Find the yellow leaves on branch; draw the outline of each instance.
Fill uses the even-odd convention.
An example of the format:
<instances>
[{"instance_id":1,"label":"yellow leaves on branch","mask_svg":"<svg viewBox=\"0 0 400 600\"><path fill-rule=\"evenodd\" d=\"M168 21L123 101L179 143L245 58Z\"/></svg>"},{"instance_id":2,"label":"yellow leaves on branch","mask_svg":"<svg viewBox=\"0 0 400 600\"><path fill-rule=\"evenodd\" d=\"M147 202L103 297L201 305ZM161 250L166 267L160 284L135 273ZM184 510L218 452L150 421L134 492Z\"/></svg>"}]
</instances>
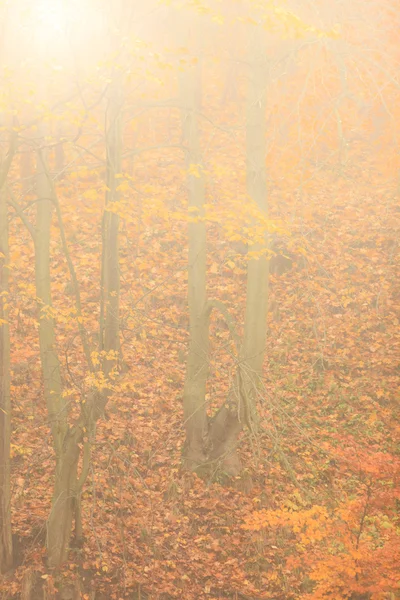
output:
<instances>
[{"instance_id":1,"label":"yellow leaves on branch","mask_svg":"<svg viewBox=\"0 0 400 600\"><path fill-rule=\"evenodd\" d=\"M187 172L188 174L197 178L201 178L201 177L203 173L203 166L200 164L190 164L188 169Z\"/></svg>"},{"instance_id":2,"label":"yellow leaves on branch","mask_svg":"<svg viewBox=\"0 0 400 600\"><path fill-rule=\"evenodd\" d=\"M95 367L100 365L104 360L112 361L116 361L119 359L119 355L117 351L113 350L109 350L111 351L103 351L99 352L95 351L91 353L91 356L92 362Z\"/></svg>"},{"instance_id":3,"label":"yellow leaves on branch","mask_svg":"<svg viewBox=\"0 0 400 600\"><path fill-rule=\"evenodd\" d=\"M324 30L306 23L294 13L280 6L270 3L269 12L265 19L265 27L268 28L273 27L278 24L283 28L284 33L293 37L304 37L311 34L319 38L328 38L335 39L340 37L340 29L338 25L328 30Z\"/></svg>"},{"instance_id":4,"label":"yellow leaves on branch","mask_svg":"<svg viewBox=\"0 0 400 600\"><path fill-rule=\"evenodd\" d=\"M250 199L242 199L236 199L223 205L217 205L207 204L204 206L206 220L218 224L223 230L227 239L232 242L241 242L249 246L248 258L258 258L264 255L268 255L268 235L272 234L289 235L283 224L271 219L259 209L255 202ZM258 246L262 248L252 250L252 246Z\"/></svg>"},{"instance_id":5,"label":"yellow leaves on branch","mask_svg":"<svg viewBox=\"0 0 400 600\"><path fill-rule=\"evenodd\" d=\"M43 305L40 310L40 320L50 320L55 319L58 313L52 306L48 305ZM39 302L41 301L38 298Z\"/></svg>"},{"instance_id":6,"label":"yellow leaves on branch","mask_svg":"<svg viewBox=\"0 0 400 600\"><path fill-rule=\"evenodd\" d=\"M85 379L85 383L89 389L93 389L99 392L103 392L106 390L112 390L113 386L110 379L106 378L102 370L98 370L98 371L94 373L90 373Z\"/></svg>"},{"instance_id":7,"label":"yellow leaves on branch","mask_svg":"<svg viewBox=\"0 0 400 600\"><path fill-rule=\"evenodd\" d=\"M128 220L130 216L129 211L129 204L124 200L118 200L110 203L105 207L105 211L114 214L118 215L121 219Z\"/></svg>"},{"instance_id":8,"label":"yellow leaves on branch","mask_svg":"<svg viewBox=\"0 0 400 600\"><path fill-rule=\"evenodd\" d=\"M247 15L238 17L237 20L243 23L251 25L262 25L267 31L278 34L282 38L303 38L310 35L320 38L326 38L335 39L339 38L341 34L340 27L338 24L328 29L322 29L308 23L294 12L284 7L284 0L279 2L271 1L250 0L250 4L254 9L254 17Z\"/></svg>"},{"instance_id":9,"label":"yellow leaves on branch","mask_svg":"<svg viewBox=\"0 0 400 600\"><path fill-rule=\"evenodd\" d=\"M297 14L285 7L285 0L280 0L279 2L267 0L249 0L248 5L241 14L234 13L229 9L224 11L222 4L208 0L179 0L175 2L171 0L163 0L164 3L170 5L175 4L176 8L189 10L200 15L209 17L211 21L222 26L235 20L245 25L256 26L261 25L268 31L276 34L283 38L303 38L311 35L318 38L338 39L341 35L340 25L336 24L332 27L324 29L308 23Z\"/></svg>"},{"instance_id":10,"label":"yellow leaves on branch","mask_svg":"<svg viewBox=\"0 0 400 600\"><path fill-rule=\"evenodd\" d=\"M66 325L70 324L72 321L76 322L83 324L83 318L77 314L76 307L66 308L67 309L56 308L50 305L46 305L42 302L40 298L36 298L37 303L40 305L40 309L39 320L53 320L58 323L62 323Z\"/></svg>"},{"instance_id":11,"label":"yellow leaves on branch","mask_svg":"<svg viewBox=\"0 0 400 600\"><path fill-rule=\"evenodd\" d=\"M113 349L109 351L103 351L99 352L95 351L91 353L91 358L93 366L98 369L94 373L90 373L85 379L85 384L90 388L95 389L100 392L106 390L113 390L114 386L113 382L118 376L117 362L119 358L119 353ZM101 368L104 361L114 362L116 364L109 374L108 379Z\"/></svg>"}]
</instances>

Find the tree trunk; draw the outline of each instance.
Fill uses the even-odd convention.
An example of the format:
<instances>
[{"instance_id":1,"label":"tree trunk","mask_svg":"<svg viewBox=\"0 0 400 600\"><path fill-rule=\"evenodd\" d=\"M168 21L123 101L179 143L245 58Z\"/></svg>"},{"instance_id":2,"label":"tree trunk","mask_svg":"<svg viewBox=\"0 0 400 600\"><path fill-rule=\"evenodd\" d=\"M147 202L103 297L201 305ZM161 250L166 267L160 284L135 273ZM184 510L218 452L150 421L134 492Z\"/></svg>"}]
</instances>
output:
<instances>
[{"instance_id":1,"label":"tree trunk","mask_svg":"<svg viewBox=\"0 0 400 600\"><path fill-rule=\"evenodd\" d=\"M34 152L30 146L26 145L21 148L20 161L20 170L21 188L24 193L32 192L33 185L34 181L34 170L33 166L34 162Z\"/></svg>"},{"instance_id":2,"label":"tree trunk","mask_svg":"<svg viewBox=\"0 0 400 600\"><path fill-rule=\"evenodd\" d=\"M51 511L47 523L47 542L48 562L49 568L56 568L61 565L67 560L77 499L78 490L77 485L77 472L80 449L73 436L67 440L61 458L57 461L56 472Z\"/></svg>"},{"instance_id":3,"label":"tree trunk","mask_svg":"<svg viewBox=\"0 0 400 600\"><path fill-rule=\"evenodd\" d=\"M20 600L32 600L32 591L34 587L37 575L37 574L32 567L27 567L24 573L21 585L21 593Z\"/></svg>"},{"instance_id":4,"label":"tree trunk","mask_svg":"<svg viewBox=\"0 0 400 600\"><path fill-rule=\"evenodd\" d=\"M255 202L261 214L267 218L268 211L266 156L266 143L267 129L266 125L267 61L263 33L258 27L250 46L250 71L246 119L247 173L247 191L249 198ZM243 387L243 392L247 398L246 407L250 427L256 426L255 399L263 366L267 332L269 261L265 254L259 258L250 260L248 264L246 306L244 337L241 360L241 372ZM268 240L266 231L264 244L253 246L253 250L260 253L268 247Z\"/></svg>"},{"instance_id":5,"label":"tree trunk","mask_svg":"<svg viewBox=\"0 0 400 600\"><path fill-rule=\"evenodd\" d=\"M118 188L121 182L120 176L122 169L122 87L119 76L115 76L110 95L107 112L106 135L106 164L107 168L106 177L107 181L106 204L103 223L103 244L102 291L102 313L105 317L104 326L101 318L101 333L102 347L107 353L104 362L104 373L105 377L109 376L113 368L117 366L120 353L119 326L120 281L119 262L119 215L114 207L121 197Z\"/></svg>"},{"instance_id":6,"label":"tree trunk","mask_svg":"<svg viewBox=\"0 0 400 600\"><path fill-rule=\"evenodd\" d=\"M37 193L38 194L36 228L34 239L35 245L35 267L36 289L40 312L39 321L39 343L46 404L56 457L55 481L50 514L47 525L47 541L48 563L51 568L59 567L67 558L71 533L74 503L76 492L76 474L79 448L74 437L70 437L67 419L67 404L62 395L62 384L60 366L56 348L55 332L51 301L50 252L50 231L52 215L52 206L53 190L49 180L49 173L46 150L39 147L37 151ZM45 138L43 133L37 144L42 144Z\"/></svg>"},{"instance_id":7,"label":"tree trunk","mask_svg":"<svg viewBox=\"0 0 400 600\"><path fill-rule=\"evenodd\" d=\"M64 178L65 158L65 154L64 147L62 126L60 125L57 131L56 135L59 141L56 145L54 149L54 162L55 174L58 180L62 180Z\"/></svg>"},{"instance_id":8,"label":"tree trunk","mask_svg":"<svg viewBox=\"0 0 400 600\"><path fill-rule=\"evenodd\" d=\"M200 75L200 66L197 64L186 67L180 78L180 89L182 108L182 123L183 143L186 148L186 161L189 213L188 299L189 307L189 344L183 402L186 433L186 464L189 469L195 469L207 460L208 422L205 399L208 368L209 328L209 311L205 310L206 306L206 230L204 219L204 210L205 194L203 170L198 127L198 119Z\"/></svg>"},{"instance_id":9,"label":"tree trunk","mask_svg":"<svg viewBox=\"0 0 400 600\"><path fill-rule=\"evenodd\" d=\"M58 205L50 175L46 150L39 147L37 151L37 189L38 195L36 229L34 233L35 251L36 293L40 306L39 337L45 396L56 456L56 470L51 512L47 524L47 541L48 563L51 568L58 568L67 558L75 512L75 533L80 536L79 495L86 478L90 456L90 439L84 440L83 467L78 479L79 444L83 439L83 430L89 438L94 434L94 424L102 413L109 394L109 389L99 392L95 390L90 394L78 420L74 424L68 425L67 401L63 398L60 367L56 349L55 331L51 303L50 254L50 230L53 204ZM105 357L103 366L105 378L109 378L117 365L120 348L119 339L119 291L120 283L118 257L118 240L119 218L112 205L119 199L118 186L120 182L118 176L121 172L122 120L121 110L122 100L121 88L118 82L113 88L109 104L106 136L107 158L107 193L104 223L102 274L106 295L104 326L101 319L101 328ZM38 145L46 139L43 133ZM60 225L62 230L61 216L58 208Z\"/></svg>"},{"instance_id":10,"label":"tree trunk","mask_svg":"<svg viewBox=\"0 0 400 600\"><path fill-rule=\"evenodd\" d=\"M200 66L196 65L187 68L181 79L181 92L183 132L183 142L187 150L186 159L189 199L189 259L188 276L189 298L190 336L184 395L184 412L186 431L186 463L189 468L196 468L209 460L219 461L225 472L235 476L240 472L241 466L237 451L239 433L245 424L254 432L257 424L256 405L256 394L263 363L266 334L266 324L268 300L268 260L264 257L250 260L248 266L246 308L244 338L239 354L239 363L234 383L227 400L209 425L206 409L206 388L208 367L209 323L212 301L207 302L206 289L206 231L204 219L205 193L197 118L200 79L198 71ZM253 31L249 51L249 82L246 115L247 177L247 190L250 202L255 202L262 213L267 215L266 159L266 62L261 31ZM252 249L263 251L264 247L258 246Z\"/></svg>"},{"instance_id":11,"label":"tree trunk","mask_svg":"<svg viewBox=\"0 0 400 600\"><path fill-rule=\"evenodd\" d=\"M11 526L10 485L10 447L11 423L10 374L10 342L8 318L9 288L8 290L9 273L8 262L9 258L8 235L8 217L5 191L4 186L13 153L13 145L11 145L7 158L1 165L0 174L0 573L8 570L12 566L13 556Z\"/></svg>"},{"instance_id":12,"label":"tree trunk","mask_svg":"<svg viewBox=\"0 0 400 600\"><path fill-rule=\"evenodd\" d=\"M238 437L244 425L247 425L251 432L255 432L257 425L256 396L263 364L266 339L266 328L268 304L268 290L269 262L266 256L255 259L251 259L248 264L245 323L243 344L240 352L238 370L227 400L212 422L210 430L210 438L212 442L211 459L220 460L225 471L233 476L240 472L241 466L237 453ZM252 34L249 51L249 77L246 113L246 127L247 191L250 201L254 201L261 212L266 216L268 211L267 198L266 149L266 86L267 74L266 55L262 40L262 33L257 28ZM252 246L252 250L263 252L263 246Z\"/></svg>"}]
</instances>

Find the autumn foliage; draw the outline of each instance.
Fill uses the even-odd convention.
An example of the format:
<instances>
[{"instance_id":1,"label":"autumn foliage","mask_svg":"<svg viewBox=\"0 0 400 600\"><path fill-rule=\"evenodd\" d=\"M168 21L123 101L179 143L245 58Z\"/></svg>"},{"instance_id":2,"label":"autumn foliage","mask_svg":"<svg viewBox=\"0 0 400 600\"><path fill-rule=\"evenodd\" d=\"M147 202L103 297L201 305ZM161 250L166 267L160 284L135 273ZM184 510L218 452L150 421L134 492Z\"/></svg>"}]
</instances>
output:
<instances>
[{"instance_id":1,"label":"autumn foliage","mask_svg":"<svg viewBox=\"0 0 400 600\"><path fill-rule=\"evenodd\" d=\"M0 578L0 599L18 599L32 576L31 597L55 598L63 582L74 583L76 598L176 598L390 600L400 597L399 308L400 156L398 6L390 1L353 4L339 15L330 2L300 6L263 2L183 2L176 10L197 23L185 46L171 35L171 22L148 15L122 43L122 50L99 60L81 75L72 60L58 70L56 55L44 66L51 71L44 99L29 59L17 66L2 65L0 141L4 160L12 130L20 139L2 192L7 195L10 239L8 317L11 341L11 489L14 567ZM216 464L197 474L184 469L185 433L182 405L188 335L187 280L187 225L200 217L187 207L187 173L205 180L207 243L207 293L225 305L239 339L243 332L247 265L267 238L270 267L267 334L263 375L257 396L258 431L242 430L239 450L243 472L230 478ZM80 449L90 437L92 452L88 475L82 494L83 540L71 544L68 561L57 572L46 566L46 526L53 492L54 452L43 392L37 322L44 315L54 317L63 388L71 420L78 419L91 390L110 389L108 401L95 429L82 435ZM262 19L270 68L266 84L267 126L268 216L262 215L246 193L246 146L244 116L248 85L247 40ZM34 248L25 220L35 227L35 140L41 123L47 127L46 148L63 222L53 213L51 236L52 307L37 306ZM120 348L110 355L99 343L103 226L106 212L119 215ZM222 314L212 316L207 389L208 417L213 418L229 393L239 360L232 332ZM108 87L116 71L123 74L122 172L117 174L118 200L105 206L107 159L104 127ZM179 76L201 61L200 135L203 164L185 164L182 142L182 112L178 102ZM62 239L63 230L79 284L82 309L78 310ZM78 330L86 331L93 370L89 368ZM118 364L106 378L102 366L107 359ZM160 11L176 2L159 2Z\"/></svg>"}]
</instances>

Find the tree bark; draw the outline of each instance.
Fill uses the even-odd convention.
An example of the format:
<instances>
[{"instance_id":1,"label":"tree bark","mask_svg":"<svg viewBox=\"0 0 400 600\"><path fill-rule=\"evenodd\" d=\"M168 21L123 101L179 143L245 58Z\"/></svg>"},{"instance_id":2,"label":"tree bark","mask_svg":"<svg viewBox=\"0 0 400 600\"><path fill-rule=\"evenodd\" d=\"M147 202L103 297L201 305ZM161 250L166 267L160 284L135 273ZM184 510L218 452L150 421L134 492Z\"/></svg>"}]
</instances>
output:
<instances>
[{"instance_id":1,"label":"tree bark","mask_svg":"<svg viewBox=\"0 0 400 600\"><path fill-rule=\"evenodd\" d=\"M115 206L120 199L120 194L118 187L121 182L120 176L122 171L122 87L119 76L115 76L111 89L107 112L106 139L106 179L107 187L104 219L103 240L103 303L105 301L105 307L104 340L104 349L106 353L104 364L104 376L108 378L112 370L117 365L120 352L119 327L120 279L119 264L119 216Z\"/></svg>"},{"instance_id":2,"label":"tree bark","mask_svg":"<svg viewBox=\"0 0 400 600\"><path fill-rule=\"evenodd\" d=\"M186 449L185 454L186 466L190 469L195 469L207 460L208 424L205 399L208 370L209 330L209 311L205 310L206 302L206 227L204 219L205 188L198 125L200 66L198 64L188 66L180 78L180 91L182 108L182 137L186 152L185 159L187 174L189 228L188 285L189 323L189 344L183 402L186 433Z\"/></svg>"},{"instance_id":3,"label":"tree bark","mask_svg":"<svg viewBox=\"0 0 400 600\"><path fill-rule=\"evenodd\" d=\"M34 175L34 152L30 146L26 145L21 148L20 153L20 169L21 188L24 193L27 193L32 191L35 176Z\"/></svg>"},{"instance_id":4,"label":"tree bark","mask_svg":"<svg viewBox=\"0 0 400 600\"><path fill-rule=\"evenodd\" d=\"M36 284L36 293L40 307L39 337L45 396L56 457L56 470L52 506L47 525L47 541L48 563L51 568L57 568L67 559L74 518L76 536L81 535L80 506L79 496L87 476L90 453L91 438L94 434L95 423L102 414L110 392L109 387L101 391L92 390L76 423L68 424L68 402L63 398L60 366L57 354L54 324L51 302L50 253L50 231L53 204L56 206L65 251L75 289L77 309L80 315L80 301L74 269L67 251L58 202L50 175L46 149L40 146L45 138L43 131L37 149L37 190L38 194L36 228L34 232ZM118 258L118 240L119 216L112 205L119 200L118 186L120 182L118 176L121 172L122 123L121 105L123 101L119 82L113 89L108 108L106 137L107 159L107 194L104 224L102 276L106 292L105 315L105 322L101 321L101 329L105 354L103 364L104 378L112 379L114 369L117 365L120 350L119 335L119 294L120 282ZM84 333L80 331L89 367L92 368L90 353ZM83 440L84 446L82 470L78 477L78 465L80 453L79 444Z\"/></svg>"},{"instance_id":5,"label":"tree bark","mask_svg":"<svg viewBox=\"0 0 400 600\"><path fill-rule=\"evenodd\" d=\"M35 251L35 267L36 289L40 312L39 319L39 339L45 398L56 458L55 479L51 510L47 524L47 541L48 563L51 568L57 567L67 559L71 534L76 488L76 477L79 448L74 438L69 439L67 400L63 398L61 372L57 353L53 314L52 313L50 263L50 232L53 203L53 189L50 183L46 149L39 145L45 142L44 132L38 140L37 161L37 193L38 197L36 227L34 239Z\"/></svg>"},{"instance_id":6,"label":"tree bark","mask_svg":"<svg viewBox=\"0 0 400 600\"><path fill-rule=\"evenodd\" d=\"M256 203L258 209L264 218L268 216L268 202L266 154L267 127L266 123L267 63L263 32L258 27L250 45L250 67L246 116L247 192L250 199ZM246 310L241 365L243 392L247 398L247 417L250 421L250 427L256 426L255 398L263 366L267 333L268 292L269 274L269 261L265 253L258 258L251 259L248 264L247 277ZM267 231L263 244L253 246L253 250L260 253L268 247Z\"/></svg>"},{"instance_id":7,"label":"tree bark","mask_svg":"<svg viewBox=\"0 0 400 600\"><path fill-rule=\"evenodd\" d=\"M55 174L58 180L64 179L65 157L65 152L64 147L62 126L60 125L57 131L57 137L59 141L56 145L54 149L54 162Z\"/></svg>"},{"instance_id":8,"label":"tree bark","mask_svg":"<svg viewBox=\"0 0 400 600\"><path fill-rule=\"evenodd\" d=\"M197 117L199 109L199 65L188 67L181 78L181 92L183 141L186 151L187 182L189 201L189 262L188 271L190 334L186 377L184 391L184 412L186 431L186 465L193 469L210 460L219 462L225 472L233 476L240 472L241 465L237 452L239 434L245 424L254 432L257 425L256 396L263 363L266 337L266 323L268 303L268 261L265 255L248 262L245 324L242 345L239 351L237 372L234 383L226 401L210 423L207 416L205 399L208 369L209 323L212 301L207 302L206 285L206 231L204 217L205 192ZM254 202L264 217L267 213L266 156L266 57L261 28L251 31L251 41L249 45L249 78L246 119L247 192L250 202ZM253 250L263 252L267 243L267 238L265 244L254 246Z\"/></svg>"},{"instance_id":9,"label":"tree bark","mask_svg":"<svg viewBox=\"0 0 400 600\"><path fill-rule=\"evenodd\" d=\"M47 523L47 542L48 562L49 568L56 568L63 564L67 559L69 550L73 521L76 507L78 490L77 479L77 472L80 449L75 438L71 437L65 441L65 445L62 455L56 465L56 472L51 511Z\"/></svg>"},{"instance_id":10,"label":"tree bark","mask_svg":"<svg viewBox=\"0 0 400 600\"><path fill-rule=\"evenodd\" d=\"M211 459L220 461L225 472L234 475L240 473L241 465L237 453L238 437L245 424L253 434L257 428L256 396L263 365L267 329L269 262L265 255L248 261L247 273L246 309L243 341L239 356L239 363L233 386L224 405L219 411L211 424L210 433L212 444ZM249 46L249 75L246 112L246 183L249 200L255 202L259 210L265 217L268 213L266 159L266 88L267 74L266 55L261 32L257 26L252 34ZM252 250L262 253L268 243L266 238L264 245L253 245Z\"/></svg>"},{"instance_id":11,"label":"tree bark","mask_svg":"<svg viewBox=\"0 0 400 600\"><path fill-rule=\"evenodd\" d=\"M12 566L13 554L11 525L10 486L10 454L11 420L10 375L10 339L8 319L9 269L8 265L9 255L8 226L8 213L4 186L14 153L14 138L12 138L8 155L1 164L0 173L0 573L8 570Z\"/></svg>"}]
</instances>

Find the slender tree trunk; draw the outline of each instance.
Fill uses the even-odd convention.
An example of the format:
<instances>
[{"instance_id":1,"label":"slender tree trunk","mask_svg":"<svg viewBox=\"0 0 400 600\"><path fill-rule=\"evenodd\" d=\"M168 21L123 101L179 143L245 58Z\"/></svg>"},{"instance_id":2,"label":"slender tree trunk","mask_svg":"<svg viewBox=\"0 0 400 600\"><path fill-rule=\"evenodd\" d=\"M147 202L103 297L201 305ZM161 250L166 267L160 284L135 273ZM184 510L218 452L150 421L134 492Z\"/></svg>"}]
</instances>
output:
<instances>
[{"instance_id":1,"label":"slender tree trunk","mask_svg":"<svg viewBox=\"0 0 400 600\"><path fill-rule=\"evenodd\" d=\"M20 170L21 188L23 192L27 192L32 191L34 180L34 170L33 166L34 160L34 152L30 146L26 145L22 147L20 157Z\"/></svg>"},{"instance_id":2,"label":"slender tree trunk","mask_svg":"<svg viewBox=\"0 0 400 600\"><path fill-rule=\"evenodd\" d=\"M120 279L119 264L119 216L115 207L120 198L118 187L121 181L120 175L122 171L122 87L119 76L116 76L111 89L107 110L106 137L106 179L107 185L105 213L103 219L102 301L102 316L100 325L102 346L107 354L104 363L104 374L107 378L118 363L120 352L119 327Z\"/></svg>"},{"instance_id":3,"label":"slender tree trunk","mask_svg":"<svg viewBox=\"0 0 400 600\"><path fill-rule=\"evenodd\" d=\"M73 522L76 511L78 499L77 478L78 462L80 450L75 437L66 440L65 448L61 457L56 464L56 469L55 482L52 500L52 506L47 525L47 546L48 564L50 568L56 568L60 566L67 560L70 544Z\"/></svg>"},{"instance_id":4,"label":"slender tree trunk","mask_svg":"<svg viewBox=\"0 0 400 600\"><path fill-rule=\"evenodd\" d=\"M210 432L212 446L211 459L220 460L225 471L230 474L234 475L240 472L241 466L237 451L239 433L245 424L254 433L257 426L256 396L263 364L266 339L266 327L268 303L268 281L269 265L266 256L255 259L251 259L248 264L245 323L243 344L240 352L238 370L227 400L212 422ZM263 46L261 31L255 30L252 34L249 51L249 76L246 112L246 132L247 190L250 201L254 201L261 212L267 216L266 133L266 88L267 74L265 50ZM263 247L254 245L253 250L262 252Z\"/></svg>"},{"instance_id":5,"label":"slender tree trunk","mask_svg":"<svg viewBox=\"0 0 400 600\"><path fill-rule=\"evenodd\" d=\"M266 121L267 65L266 50L263 41L263 32L257 29L250 46L250 67L246 121L247 179L247 191L249 198L255 202L262 215L266 217L268 213L268 200L266 158L266 148L267 132ZM268 290L269 274L269 261L265 254L259 258L250 260L248 264L246 306L243 349L241 358L244 392L247 397L247 417L252 427L256 425L255 394L259 386L259 379L262 373L267 333ZM268 246L267 233L263 246L257 246L252 249L261 252Z\"/></svg>"},{"instance_id":6,"label":"slender tree trunk","mask_svg":"<svg viewBox=\"0 0 400 600\"><path fill-rule=\"evenodd\" d=\"M58 144L55 146L54 153L54 160L55 174L59 180L64 178L63 172L65 165L65 155L63 137L63 132L61 124L58 129L56 134L59 140Z\"/></svg>"},{"instance_id":7,"label":"slender tree trunk","mask_svg":"<svg viewBox=\"0 0 400 600\"><path fill-rule=\"evenodd\" d=\"M49 179L49 173L47 161L47 151L40 147L37 151L37 193L38 194L36 228L34 239L35 247L35 262L36 294L38 299L40 312L39 323L39 342L46 404L56 457L55 481L51 509L47 525L47 549L49 566L53 568L58 567L67 559L75 504L77 469L79 449L74 437L70 436L67 420L67 404L62 394L62 384L60 367L57 351L51 297L50 256L50 233L53 203L53 191ZM42 144L45 138L43 134L37 143Z\"/></svg>"},{"instance_id":8,"label":"slender tree trunk","mask_svg":"<svg viewBox=\"0 0 400 600\"><path fill-rule=\"evenodd\" d=\"M56 470L52 506L47 525L47 541L48 563L51 568L57 568L67 560L74 518L76 538L82 536L80 513L80 493L87 476L90 459L90 446L96 422L103 412L109 393L108 388L102 392L94 390L88 396L79 418L73 424L68 424L67 401L63 398L60 367L56 349L55 331L51 305L50 251L50 231L53 204L56 206L63 244L75 289L78 314L80 314L80 300L75 273L67 248L60 209L50 177L46 150L40 147L37 152L37 187L38 195L36 229L34 233L36 278L36 291L41 310L39 325L39 336L45 395L56 456ZM104 341L106 356L104 362L104 373L107 378L116 364L119 351L119 312L118 215L111 210L105 214L104 266L107 295ZM107 131L107 181L109 206L118 199L119 174L121 170L121 122L120 105L113 96L109 112L110 125ZM90 353L83 330L81 332L83 344L90 368L92 368ZM83 444L83 460L81 472L78 477L78 465L82 440ZM83 441L83 431L87 437Z\"/></svg>"},{"instance_id":9,"label":"slender tree trunk","mask_svg":"<svg viewBox=\"0 0 400 600\"><path fill-rule=\"evenodd\" d=\"M257 424L256 394L264 356L268 299L268 260L264 257L250 260L248 265L245 328L236 377L228 398L210 424L207 417L205 397L208 369L209 319L214 301L207 301L206 290L206 232L204 218L205 193L197 118L198 110L199 86L198 66L193 66L185 72L181 79L183 138L187 150L186 163L188 172L189 216L192 221L189 225L189 296L190 340L184 394L184 413L187 437L186 442L186 460L188 468L195 468L209 460L219 461L224 471L232 475L238 474L242 468L237 452L239 434L245 424L254 432ZM249 53L249 80L246 116L247 189L250 201L254 201L262 213L267 214L266 167L266 100L265 96L266 76L266 65L261 32L253 32ZM261 246L253 249L262 250Z\"/></svg>"},{"instance_id":10,"label":"slender tree trunk","mask_svg":"<svg viewBox=\"0 0 400 600\"><path fill-rule=\"evenodd\" d=\"M200 65L196 64L186 68L180 79L180 90L182 107L182 121L183 143L186 148L186 161L189 213L188 299L189 307L189 346L184 393L184 415L186 431L186 463L188 468L195 469L207 460L208 424L205 399L208 368L209 328L209 313L206 309L206 227L204 219L205 188L198 125L198 115L200 92Z\"/></svg>"},{"instance_id":11,"label":"slender tree trunk","mask_svg":"<svg viewBox=\"0 0 400 600\"><path fill-rule=\"evenodd\" d=\"M87 399L85 408L76 423L68 425L67 403L62 394L61 372L56 347L55 332L51 304L50 254L50 231L53 204L57 204L49 170L46 150L40 147L37 152L37 191L38 195L36 229L34 236L35 248L36 292L41 311L39 323L39 337L45 396L56 456L56 470L51 512L47 524L47 539L48 565L53 568L59 567L67 559L74 517L76 535L81 536L81 525L79 511L79 495L86 478L90 456L90 440L85 440L82 471L78 479L79 446L85 430L89 436L93 436L95 422L102 413L109 394L107 389L100 393L94 390ZM106 353L104 364L104 374L106 378L112 375L113 368L117 365L120 348L119 341L119 291L120 285L118 255L118 240L119 218L112 205L119 199L118 186L121 182L117 175L121 173L122 119L121 111L122 101L120 84L114 86L108 107L106 139L107 149L107 208L104 220L103 278L106 292L105 321L101 328L104 338L104 349ZM39 144L45 139L43 134Z\"/></svg>"},{"instance_id":12,"label":"slender tree trunk","mask_svg":"<svg viewBox=\"0 0 400 600\"><path fill-rule=\"evenodd\" d=\"M8 170L11 163L13 151L12 142L7 159L1 164L0 173L0 573L8 570L12 566L13 556L11 526L10 485L10 447L11 425L10 373L10 342L8 316L9 291L8 287L9 275L8 262L9 258L8 235L8 216L5 191L4 186Z\"/></svg>"},{"instance_id":13,"label":"slender tree trunk","mask_svg":"<svg viewBox=\"0 0 400 600\"><path fill-rule=\"evenodd\" d=\"M107 168L106 225L106 246L105 269L106 297L105 340L104 344L106 351L113 350L119 352L119 311L120 289L119 256L119 242L118 238L119 228L119 216L113 206L120 200L120 194L118 190L121 181L122 161L121 157L122 147L122 90L120 82L116 80L113 86L107 112L106 151Z\"/></svg>"}]
</instances>

